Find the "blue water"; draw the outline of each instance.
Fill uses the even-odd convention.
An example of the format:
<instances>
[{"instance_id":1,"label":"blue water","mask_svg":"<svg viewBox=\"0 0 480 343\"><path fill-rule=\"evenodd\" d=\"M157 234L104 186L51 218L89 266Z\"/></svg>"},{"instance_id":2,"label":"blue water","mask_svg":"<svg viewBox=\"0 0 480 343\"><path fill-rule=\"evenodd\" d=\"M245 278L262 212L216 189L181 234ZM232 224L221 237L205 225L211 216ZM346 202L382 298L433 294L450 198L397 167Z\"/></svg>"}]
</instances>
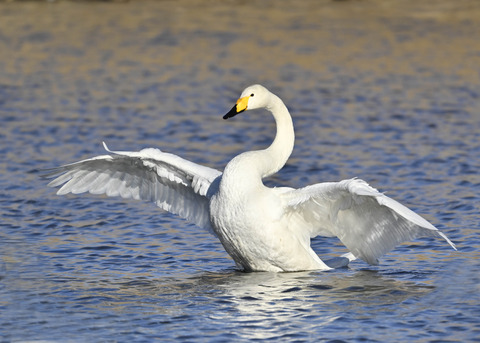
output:
<instances>
[{"instance_id":1,"label":"blue water","mask_svg":"<svg viewBox=\"0 0 480 343\"><path fill-rule=\"evenodd\" d=\"M479 5L473 1L439 1L437 8L415 2L335 1L215 3L134 1L106 3L34 2L0 3L0 276L0 341L99 342L205 341L434 342L480 341L480 240L479 236L480 164L480 76ZM273 119L261 112L247 112L229 122L221 119L244 87L252 83L262 83L282 97L293 114L297 137L295 150L286 167L267 184L300 187L312 183L359 177L426 217L459 247L456 253L441 239L425 238L403 244L382 258L379 267L356 261L347 268L326 272L276 273L241 273L214 237L148 203L88 195L57 196L36 171L104 153L101 142L106 141L113 150L136 150L151 146L221 170L232 157L243 151L268 146L274 135ZM334 257L346 251L337 239L314 239L313 246L321 257Z\"/></svg>"}]
</instances>

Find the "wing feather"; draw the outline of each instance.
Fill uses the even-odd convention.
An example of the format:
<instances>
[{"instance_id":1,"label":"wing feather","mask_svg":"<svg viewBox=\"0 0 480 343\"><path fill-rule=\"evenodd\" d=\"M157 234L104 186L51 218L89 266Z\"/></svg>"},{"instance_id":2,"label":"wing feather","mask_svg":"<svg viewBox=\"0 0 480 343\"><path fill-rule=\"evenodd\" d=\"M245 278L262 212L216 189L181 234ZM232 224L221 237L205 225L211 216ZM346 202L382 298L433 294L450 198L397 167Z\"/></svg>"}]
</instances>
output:
<instances>
[{"instance_id":1,"label":"wing feather","mask_svg":"<svg viewBox=\"0 0 480 343\"><path fill-rule=\"evenodd\" d=\"M290 219L292 224L307 230L312 238L318 235L327 236L337 236L353 254L371 264L378 264L378 258L401 243L422 236L441 236L455 249L454 245L444 234L423 218L406 207L369 186L364 180L352 179L333 183L323 183L310 186L301 189L288 191L281 194L286 202L285 213Z\"/></svg>"},{"instance_id":2,"label":"wing feather","mask_svg":"<svg viewBox=\"0 0 480 343\"><path fill-rule=\"evenodd\" d=\"M57 193L61 195L69 193L77 194L87 192L94 194L103 194L125 198L140 199L153 202L162 209L169 211L191 221L201 227L211 230L209 216L209 199L218 186L217 178L222 174L217 170L196 164L172 154L165 153L157 149L145 149L138 152L111 152L104 143L105 149L112 155L103 155L63 166L49 170L45 177L54 178L48 185L53 187L61 186Z\"/></svg>"}]
</instances>

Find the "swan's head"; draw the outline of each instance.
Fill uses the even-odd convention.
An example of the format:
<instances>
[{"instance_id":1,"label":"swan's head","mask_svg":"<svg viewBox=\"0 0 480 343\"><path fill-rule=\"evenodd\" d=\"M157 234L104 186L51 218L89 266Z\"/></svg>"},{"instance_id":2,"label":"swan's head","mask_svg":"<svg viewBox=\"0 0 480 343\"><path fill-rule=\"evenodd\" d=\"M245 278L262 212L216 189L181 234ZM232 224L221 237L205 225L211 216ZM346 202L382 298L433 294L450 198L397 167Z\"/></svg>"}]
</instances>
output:
<instances>
[{"instance_id":1,"label":"swan's head","mask_svg":"<svg viewBox=\"0 0 480 343\"><path fill-rule=\"evenodd\" d=\"M240 113L244 111L249 110L261 108L266 108L269 102L271 94L266 88L260 85L253 85L246 88L242 93L236 104L227 114L223 116L223 119L231 118Z\"/></svg>"}]
</instances>

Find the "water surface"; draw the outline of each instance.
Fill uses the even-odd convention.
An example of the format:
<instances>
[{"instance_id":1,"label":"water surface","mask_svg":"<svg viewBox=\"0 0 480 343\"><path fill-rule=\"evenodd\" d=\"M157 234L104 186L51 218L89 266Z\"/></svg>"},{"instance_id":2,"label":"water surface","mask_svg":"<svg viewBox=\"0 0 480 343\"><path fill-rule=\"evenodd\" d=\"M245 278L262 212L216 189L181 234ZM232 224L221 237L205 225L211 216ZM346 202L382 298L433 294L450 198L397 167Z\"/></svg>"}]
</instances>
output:
<instances>
[{"instance_id":1,"label":"water surface","mask_svg":"<svg viewBox=\"0 0 480 343\"><path fill-rule=\"evenodd\" d=\"M236 2L173 2L133 1L124 3L30 2L0 3L0 217L0 336L2 341L100 342L169 341L363 341L468 342L480 338L480 271L478 226L480 171L480 6L474 1L371 1ZM384 257L377 268L356 260L349 268L325 272L279 273L240 273L215 237L146 203L88 195L59 197L33 169L47 168L104 153L100 142L106 141L113 150L136 150L151 146L221 170L231 158L242 151L267 147L274 135L273 119L261 112L245 113L228 122L221 120L246 85L260 82L282 97L293 114L297 136L295 150L286 167L267 184L297 186L358 176L423 215L458 244L458 253L439 239L421 239L403 244ZM312 243L320 256L331 257L346 252L336 239L317 239Z\"/></svg>"}]
</instances>

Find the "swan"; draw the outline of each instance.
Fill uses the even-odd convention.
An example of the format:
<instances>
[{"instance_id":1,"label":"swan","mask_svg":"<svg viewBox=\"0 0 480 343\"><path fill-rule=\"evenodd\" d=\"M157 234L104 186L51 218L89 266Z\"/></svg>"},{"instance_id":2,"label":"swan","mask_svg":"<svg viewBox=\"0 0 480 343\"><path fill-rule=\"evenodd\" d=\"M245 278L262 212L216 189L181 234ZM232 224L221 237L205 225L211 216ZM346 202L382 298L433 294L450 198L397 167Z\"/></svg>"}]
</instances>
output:
<instances>
[{"instance_id":1,"label":"swan","mask_svg":"<svg viewBox=\"0 0 480 343\"><path fill-rule=\"evenodd\" d=\"M226 166L223 172L191 162L175 155L152 148L147 148L138 152L112 151L103 142L107 154L51 169L45 176L53 179L48 185L52 187L62 186L56 194L76 194L85 192L151 201L164 210L178 215L209 231L218 238L239 269L247 272L256 271L282 272L332 269L310 247L310 239L317 236L331 237L336 236L350 251L342 256L348 262L359 258L372 265L378 264L378 259L399 244L420 236L441 236L456 250L455 246L444 234L423 218L406 207L369 186L365 181L356 178L335 182L320 183L297 189L285 187L268 188L261 180L278 172L286 163L294 147L294 129L291 115L281 99L261 85L253 85L246 88L234 106L223 118L229 119L247 110L266 109L274 116L277 132L272 144L263 150L245 152L233 158Z\"/></svg>"}]
</instances>

